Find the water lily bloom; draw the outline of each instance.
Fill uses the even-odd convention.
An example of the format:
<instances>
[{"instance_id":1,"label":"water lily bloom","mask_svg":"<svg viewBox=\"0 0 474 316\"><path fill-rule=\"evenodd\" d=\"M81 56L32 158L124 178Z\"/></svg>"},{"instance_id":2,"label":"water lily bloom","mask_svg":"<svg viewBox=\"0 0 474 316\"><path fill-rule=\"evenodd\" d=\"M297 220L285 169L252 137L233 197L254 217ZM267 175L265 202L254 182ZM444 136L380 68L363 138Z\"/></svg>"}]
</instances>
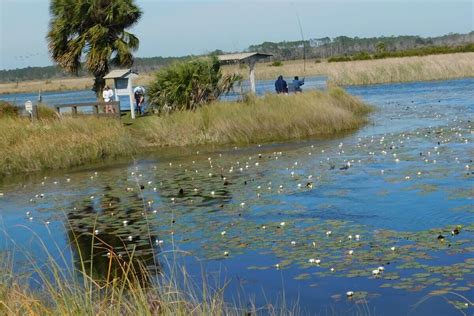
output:
<instances>
[{"instance_id":1,"label":"water lily bloom","mask_svg":"<svg viewBox=\"0 0 474 316\"><path fill-rule=\"evenodd\" d=\"M281 226L285 226L286 223L285 222L281 222L280 225Z\"/></svg>"},{"instance_id":2,"label":"water lily bloom","mask_svg":"<svg viewBox=\"0 0 474 316\"><path fill-rule=\"evenodd\" d=\"M354 294L354 292L352 291L347 291L346 294L348 297L352 297Z\"/></svg>"},{"instance_id":3,"label":"water lily bloom","mask_svg":"<svg viewBox=\"0 0 474 316\"><path fill-rule=\"evenodd\" d=\"M374 276L378 276L380 274L380 270L378 269L374 269L372 272L372 273Z\"/></svg>"},{"instance_id":4,"label":"water lily bloom","mask_svg":"<svg viewBox=\"0 0 474 316\"><path fill-rule=\"evenodd\" d=\"M296 241L291 241L291 245L296 245Z\"/></svg>"},{"instance_id":5,"label":"water lily bloom","mask_svg":"<svg viewBox=\"0 0 474 316\"><path fill-rule=\"evenodd\" d=\"M132 242L133 238L132 236L128 236L127 238L130 242L131 240Z\"/></svg>"},{"instance_id":6,"label":"water lily bloom","mask_svg":"<svg viewBox=\"0 0 474 316\"><path fill-rule=\"evenodd\" d=\"M326 234L328 236L330 236L332 233L332 231L327 231Z\"/></svg>"},{"instance_id":7,"label":"water lily bloom","mask_svg":"<svg viewBox=\"0 0 474 316\"><path fill-rule=\"evenodd\" d=\"M129 221L125 220L121 223L123 223L123 226L127 226L128 222Z\"/></svg>"},{"instance_id":8,"label":"water lily bloom","mask_svg":"<svg viewBox=\"0 0 474 316\"><path fill-rule=\"evenodd\" d=\"M395 245L394 247L393 245L390 249L393 251L397 250L396 249Z\"/></svg>"},{"instance_id":9,"label":"water lily bloom","mask_svg":"<svg viewBox=\"0 0 474 316\"><path fill-rule=\"evenodd\" d=\"M228 251L224 251L224 256L228 256L229 254L229 252Z\"/></svg>"},{"instance_id":10,"label":"water lily bloom","mask_svg":"<svg viewBox=\"0 0 474 316\"><path fill-rule=\"evenodd\" d=\"M378 269L381 273L382 272L386 269L382 266L379 266Z\"/></svg>"},{"instance_id":11,"label":"water lily bloom","mask_svg":"<svg viewBox=\"0 0 474 316\"><path fill-rule=\"evenodd\" d=\"M348 253L350 255L351 255L355 252L353 250L349 250Z\"/></svg>"},{"instance_id":12,"label":"water lily bloom","mask_svg":"<svg viewBox=\"0 0 474 316\"><path fill-rule=\"evenodd\" d=\"M223 237L226 233L226 231L222 231L221 234Z\"/></svg>"}]
</instances>

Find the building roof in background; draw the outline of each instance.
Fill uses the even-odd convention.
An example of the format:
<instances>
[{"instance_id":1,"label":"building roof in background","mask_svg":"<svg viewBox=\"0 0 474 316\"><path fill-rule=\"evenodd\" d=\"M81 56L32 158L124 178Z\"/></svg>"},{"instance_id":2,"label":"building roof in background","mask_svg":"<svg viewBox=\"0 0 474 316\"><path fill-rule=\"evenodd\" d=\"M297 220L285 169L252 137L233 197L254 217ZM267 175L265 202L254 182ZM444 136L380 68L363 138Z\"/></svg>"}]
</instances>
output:
<instances>
[{"instance_id":1,"label":"building roof in background","mask_svg":"<svg viewBox=\"0 0 474 316\"><path fill-rule=\"evenodd\" d=\"M255 52L250 52L246 53L237 53L233 54L219 55L218 58L220 62L244 61L251 58L252 57L258 59L262 59L267 58L273 56L272 54L261 53Z\"/></svg>"}]
</instances>

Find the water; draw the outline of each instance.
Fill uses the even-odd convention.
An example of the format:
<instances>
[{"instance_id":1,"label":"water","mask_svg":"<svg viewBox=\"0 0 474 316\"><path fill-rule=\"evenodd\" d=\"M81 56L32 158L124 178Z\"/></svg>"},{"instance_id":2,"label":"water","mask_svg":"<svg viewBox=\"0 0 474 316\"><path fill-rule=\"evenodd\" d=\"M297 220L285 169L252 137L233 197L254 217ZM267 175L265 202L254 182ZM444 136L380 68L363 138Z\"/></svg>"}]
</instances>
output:
<instances>
[{"instance_id":1,"label":"water","mask_svg":"<svg viewBox=\"0 0 474 316\"><path fill-rule=\"evenodd\" d=\"M94 275L103 276L109 250L127 260L132 249L147 264L152 275L162 270L168 272L166 262L172 253L178 253L178 262L184 264L197 283L202 281L201 268L206 270L210 278L230 281L225 297L231 302L240 293L245 305L248 297L254 297L257 306L263 306L267 300L274 301L283 290L288 304L297 301L302 311L311 314L354 314L369 310L371 314L457 315L460 311L472 315L473 307L466 307L463 299L447 292L457 293L473 301L474 295L474 238L472 117L474 113L474 79L353 87L346 89L376 107L369 124L358 132L333 140L308 140L243 147L205 147L168 150L113 164L92 166L73 171L38 174L15 179L5 179L0 186L0 215L5 234L0 237L1 249L24 248L40 263L46 256L36 236L40 237L54 256L64 253L66 262L78 262L78 251L88 254L93 233L109 245L106 250L96 249ZM29 269L29 260L18 250L16 256L18 271ZM372 271L382 265L385 271L374 277ZM354 298L346 298L346 291L355 291ZM74 236L80 237L77 243L71 242Z\"/></svg>"}]
</instances>

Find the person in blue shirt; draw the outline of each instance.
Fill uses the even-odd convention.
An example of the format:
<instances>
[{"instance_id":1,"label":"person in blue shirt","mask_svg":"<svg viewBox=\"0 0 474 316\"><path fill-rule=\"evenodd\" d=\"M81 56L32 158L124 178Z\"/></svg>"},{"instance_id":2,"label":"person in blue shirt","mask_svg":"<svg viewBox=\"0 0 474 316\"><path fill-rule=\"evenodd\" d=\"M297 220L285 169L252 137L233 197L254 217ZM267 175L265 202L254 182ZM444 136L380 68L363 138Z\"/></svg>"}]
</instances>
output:
<instances>
[{"instance_id":1,"label":"person in blue shirt","mask_svg":"<svg viewBox=\"0 0 474 316\"><path fill-rule=\"evenodd\" d=\"M304 85L304 78L301 80L300 81L298 76L295 76L293 82L293 86L295 93L302 92L301 86Z\"/></svg>"}]
</instances>

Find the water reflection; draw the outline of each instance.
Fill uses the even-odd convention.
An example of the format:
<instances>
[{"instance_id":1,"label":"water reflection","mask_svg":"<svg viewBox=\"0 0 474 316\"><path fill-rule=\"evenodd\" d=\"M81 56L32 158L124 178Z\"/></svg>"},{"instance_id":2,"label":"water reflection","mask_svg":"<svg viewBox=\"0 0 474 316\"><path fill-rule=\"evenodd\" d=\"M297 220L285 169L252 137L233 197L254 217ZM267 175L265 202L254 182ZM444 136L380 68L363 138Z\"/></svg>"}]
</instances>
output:
<instances>
[{"instance_id":1,"label":"water reflection","mask_svg":"<svg viewBox=\"0 0 474 316\"><path fill-rule=\"evenodd\" d=\"M76 267L96 280L109 282L116 278L126 277L146 284L150 277L158 273L160 268L156 256L159 249L159 240L155 233L148 215L148 209L143 206L143 202L137 193L124 191L106 185L100 198L90 197L82 202L67 213L68 224L67 231L68 238L73 250Z\"/></svg>"}]
</instances>

